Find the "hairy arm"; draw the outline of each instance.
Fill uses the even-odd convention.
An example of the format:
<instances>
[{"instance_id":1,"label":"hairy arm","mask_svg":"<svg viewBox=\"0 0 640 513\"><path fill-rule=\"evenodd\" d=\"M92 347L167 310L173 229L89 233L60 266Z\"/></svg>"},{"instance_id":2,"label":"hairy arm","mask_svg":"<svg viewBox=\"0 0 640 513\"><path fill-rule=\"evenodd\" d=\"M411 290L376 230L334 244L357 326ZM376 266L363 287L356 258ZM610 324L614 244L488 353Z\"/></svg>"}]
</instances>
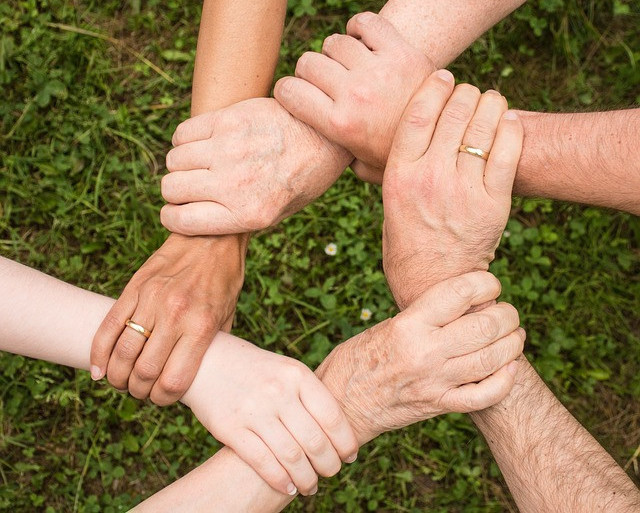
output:
<instances>
[{"instance_id":1,"label":"hairy arm","mask_svg":"<svg viewBox=\"0 0 640 513\"><path fill-rule=\"evenodd\" d=\"M519 112L525 131L525 142L514 185L516 193L527 196L539 196L618 209L640 215L640 163L637 157L637 149L640 145L640 108L616 111L572 114L557 114L526 112Z\"/></svg>"},{"instance_id":2,"label":"hairy arm","mask_svg":"<svg viewBox=\"0 0 640 513\"><path fill-rule=\"evenodd\" d=\"M484 411L470 414L485 437L519 508L522 513L588 513L598 511L615 511L621 513L632 513L640 510L640 493L623 470L603 448L560 402L549 389L523 356L519 361L519 370L514 388L503 402Z\"/></svg>"}]
</instances>

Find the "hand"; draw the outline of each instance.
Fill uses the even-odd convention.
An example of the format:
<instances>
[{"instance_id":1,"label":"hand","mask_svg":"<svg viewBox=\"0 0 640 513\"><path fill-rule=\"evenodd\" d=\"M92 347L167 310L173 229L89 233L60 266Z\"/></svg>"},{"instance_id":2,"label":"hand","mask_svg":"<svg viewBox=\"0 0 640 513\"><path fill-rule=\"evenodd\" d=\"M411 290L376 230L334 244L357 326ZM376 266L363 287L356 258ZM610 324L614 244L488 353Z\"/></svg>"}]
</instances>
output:
<instances>
[{"instance_id":1,"label":"hand","mask_svg":"<svg viewBox=\"0 0 640 513\"><path fill-rule=\"evenodd\" d=\"M405 311L338 346L325 360L316 372L341 405L362 444L383 432L398 428L448 412L468 412L486 408L506 398L513 385L518 364L513 362L522 352L525 335L519 324L518 312L506 303L493 304L482 311L464 315L470 307L494 300L500 293L500 282L488 272L476 272L449 279L433 286Z\"/></svg>"},{"instance_id":2,"label":"hand","mask_svg":"<svg viewBox=\"0 0 640 513\"><path fill-rule=\"evenodd\" d=\"M94 338L91 353L92 377L99 380L106 374L110 383L119 390L128 390L136 398L143 399L150 396L152 401L159 405L167 405L179 399L191 384L204 353L218 329L230 330L236 305L243 281L247 238L236 236L221 238L190 238L172 234L167 240L134 275L102 323ZM128 318L152 332L147 341L144 336L124 326Z\"/></svg>"},{"instance_id":3,"label":"hand","mask_svg":"<svg viewBox=\"0 0 640 513\"><path fill-rule=\"evenodd\" d=\"M356 174L367 181L381 183L384 168L396 129L405 107L424 79L434 71L434 65L426 56L406 42L390 22L373 13L362 13L352 17L347 26L347 35L334 34L325 39L321 53L307 52L301 56L296 66L295 77L286 77L279 80L274 89L275 98L293 115L351 152L358 160L351 165Z\"/></svg>"},{"instance_id":4,"label":"hand","mask_svg":"<svg viewBox=\"0 0 640 513\"><path fill-rule=\"evenodd\" d=\"M358 448L355 435L337 402L309 368L295 360L260 349L247 342L221 333L216 339L191 387L183 399L206 428L219 440L231 448L277 491L292 495L298 490L305 495L312 494L317 490L317 473L326 477L333 476L340 470L341 461L354 462Z\"/></svg>"},{"instance_id":5,"label":"hand","mask_svg":"<svg viewBox=\"0 0 640 513\"><path fill-rule=\"evenodd\" d=\"M491 262L509 216L512 188L523 140L523 128L515 113L507 110L507 102L498 92L489 91L481 95L477 88L465 84L454 87L453 77L444 69L431 75L412 99L404 114L395 137L383 179L384 224L383 231L383 261L386 277L399 307L403 309L428 287L446 278L475 270L486 270ZM463 143L490 153L488 161L458 150Z\"/></svg>"},{"instance_id":6,"label":"hand","mask_svg":"<svg viewBox=\"0 0 640 513\"><path fill-rule=\"evenodd\" d=\"M179 125L173 137L174 148L167 156L167 169L172 172L162 179L162 193L168 204L161 210L161 221L166 228L174 232L190 235L241 233L267 228L304 207L328 189L348 164L350 157L346 151L334 146L308 126L294 118L274 99L257 98L241 102L224 109L192 118Z\"/></svg>"}]
</instances>

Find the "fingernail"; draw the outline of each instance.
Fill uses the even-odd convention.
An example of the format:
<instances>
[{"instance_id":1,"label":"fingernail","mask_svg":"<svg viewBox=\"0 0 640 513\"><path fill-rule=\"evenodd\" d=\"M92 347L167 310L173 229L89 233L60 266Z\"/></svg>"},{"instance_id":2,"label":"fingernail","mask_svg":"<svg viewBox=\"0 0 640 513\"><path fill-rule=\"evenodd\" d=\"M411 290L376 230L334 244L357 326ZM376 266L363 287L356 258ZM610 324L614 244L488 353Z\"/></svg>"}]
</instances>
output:
<instances>
[{"instance_id":1,"label":"fingernail","mask_svg":"<svg viewBox=\"0 0 640 513\"><path fill-rule=\"evenodd\" d=\"M297 494L297 492L298 492L296 487L293 483L289 483L287 490L288 495L293 496Z\"/></svg>"},{"instance_id":2,"label":"fingernail","mask_svg":"<svg viewBox=\"0 0 640 513\"><path fill-rule=\"evenodd\" d=\"M318 487L316 486L310 491L309 495L315 495L317 493L318 489Z\"/></svg>"},{"instance_id":3,"label":"fingernail","mask_svg":"<svg viewBox=\"0 0 640 513\"><path fill-rule=\"evenodd\" d=\"M95 381L100 380L103 376L101 369L97 366L93 364L90 368L91 378Z\"/></svg>"},{"instance_id":4,"label":"fingernail","mask_svg":"<svg viewBox=\"0 0 640 513\"><path fill-rule=\"evenodd\" d=\"M507 365L507 371L513 376L515 376L517 374L518 368L518 363L515 361L514 361Z\"/></svg>"},{"instance_id":5,"label":"fingernail","mask_svg":"<svg viewBox=\"0 0 640 513\"><path fill-rule=\"evenodd\" d=\"M517 120L518 118L518 116L515 111L509 110L503 115L503 117L504 119L509 120Z\"/></svg>"},{"instance_id":6,"label":"fingernail","mask_svg":"<svg viewBox=\"0 0 640 513\"><path fill-rule=\"evenodd\" d=\"M490 89L485 92L489 94L501 95L498 91L491 89Z\"/></svg>"},{"instance_id":7,"label":"fingernail","mask_svg":"<svg viewBox=\"0 0 640 513\"><path fill-rule=\"evenodd\" d=\"M351 464L352 463L356 461L357 457L357 453L355 454L354 454L345 459L345 463Z\"/></svg>"},{"instance_id":8,"label":"fingernail","mask_svg":"<svg viewBox=\"0 0 640 513\"><path fill-rule=\"evenodd\" d=\"M446 69L441 69L435 72L437 77L442 80L450 83L454 82L454 77L452 73Z\"/></svg>"}]
</instances>

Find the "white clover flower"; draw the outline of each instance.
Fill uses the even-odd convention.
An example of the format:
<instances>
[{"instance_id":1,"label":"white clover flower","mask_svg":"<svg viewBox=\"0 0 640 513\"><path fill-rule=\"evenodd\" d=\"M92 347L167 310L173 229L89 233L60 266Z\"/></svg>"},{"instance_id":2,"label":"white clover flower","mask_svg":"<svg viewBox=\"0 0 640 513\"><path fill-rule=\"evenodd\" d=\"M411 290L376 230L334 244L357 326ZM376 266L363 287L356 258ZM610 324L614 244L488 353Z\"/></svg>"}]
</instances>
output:
<instances>
[{"instance_id":1,"label":"white clover flower","mask_svg":"<svg viewBox=\"0 0 640 513\"><path fill-rule=\"evenodd\" d=\"M361 311L360 318L362 321L366 321L370 320L372 316L372 312L371 310L367 308L363 308Z\"/></svg>"},{"instance_id":2,"label":"white clover flower","mask_svg":"<svg viewBox=\"0 0 640 513\"><path fill-rule=\"evenodd\" d=\"M330 243L325 246L324 251L327 255L331 256L335 256L337 253L337 245L334 243Z\"/></svg>"}]
</instances>

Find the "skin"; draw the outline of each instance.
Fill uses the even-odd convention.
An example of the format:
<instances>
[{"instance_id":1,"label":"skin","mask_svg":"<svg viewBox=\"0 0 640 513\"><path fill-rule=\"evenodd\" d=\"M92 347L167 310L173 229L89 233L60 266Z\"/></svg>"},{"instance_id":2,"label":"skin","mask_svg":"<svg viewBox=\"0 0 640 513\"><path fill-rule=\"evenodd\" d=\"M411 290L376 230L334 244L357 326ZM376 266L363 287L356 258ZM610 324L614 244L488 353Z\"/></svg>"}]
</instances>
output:
<instances>
[{"instance_id":1,"label":"skin","mask_svg":"<svg viewBox=\"0 0 640 513\"><path fill-rule=\"evenodd\" d=\"M238 297L244 278L244 266L248 240L248 235L231 235L224 237L186 237L172 233L165 243L135 274L103 321L94 339L91 356L91 372L94 380L106 376L114 387L129 391L135 397L142 399L149 397L157 404L164 405L174 402L182 396L194 378L199 364L212 338L219 329L230 330ZM276 0L263 2L208 0L203 4L202 29L199 36L192 99L192 116L224 107L242 99L268 95L279 50L286 3ZM126 319L132 319L153 333L149 340L124 325Z\"/></svg>"},{"instance_id":2,"label":"skin","mask_svg":"<svg viewBox=\"0 0 640 513\"><path fill-rule=\"evenodd\" d=\"M494 299L500 292L499 282L488 273L473 273L439 284L418 300L413 308L341 344L336 352L357 351L361 358L345 367L340 358L330 356L316 375L298 361L265 351L228 334L219 332L208 348L196 378L182 399L212 434L229 445L203 466L207 472L224 473L224 479L206 484L206 490L193 496L193 475L202 477L202 469L188 476L140 507L152 511L204 510L247 511L250 504L256 504L256 511L269 511L262 499L278 508L291 501L297 490L289 488L291 474L296 476L295 484L305 493L315 493L318 482L314 472L301 471L300 466L310 465L323 475L332 475L340 469L340 458L353 461L358 446L385 431L443 413L484 408L505 398L513 384L515 357L521 352L524 340L515 308L497 305L481 315L497 328L493 337L473 332L477 321L473 315L460 317L472 306ZM91 337L114 300L72 286L7 259L0 258L0 282L5 292L0 299L0 349L88 370ZM375 404L385 415L363 416L372 400L359 385L385 373ZM299 444L282 447L269 443L272 432L285 429ZM384 353L390 360L375 373L371 369ZM338 455L322 449L330 442ZM318 378L324 379L330 386L325 388ZM216 393L215 405L211 401L212 390ZM339 402L330 393L341 394ZM394 369L389 375L383 369Z\"/></svg>"},{"instance_id":3,"label":"skin","mask_svg":"<svg viewBox=\"0 0 640 513\"><path fill-rule=\"evenodd\" d=\"M385 229L395 230L386 224L402 209L415 215L406 217L396 227L408 236L394 239L394 244L383 246L385 268L410 261L413 268L434 270L434 266L446 276L451 271L451 262L463 269L475 262L457 258L458 254L467 255L471 247L476 246L478 261L482 262L488 248L496 246L508 215L512 185L522 146L523 127L516 113L503 111L506 107L491 93L480 96L472 88L456 89L447 100L441 85L433 74L418 91L405 111L393 143L383 181ZM517 383L508 397L499 404L471 415L485 437L502 471L521 512L548 512L637 511L640 506L640 493L626 474L596 441L559 402L523 357L519 359ZM387 272L390 286L400 305L412 304L412 295L429 286L424 281L416 284L411 274ZM445 240L455 237L468 242L449 245L443 259L434 261L429 252L420 251L419 240L412 235L417 228L422 234L422 248L428 248L434 244L434 237ZM470 134L492 151L488 161L457 151L458 145ZM428 205L441 205L437 209L425 208L424 195L407 193L405 180L408 174L413 184L427 184ZM473 209L453 208L447 211L443 224L442 209L451 204L477 206ZM438 117L435 106L445 101L446 105ZM447 109L454 103L456 116L447 115ZM471 120L465 129L460 130L462 118ZM474 125L484 127L483 134L473 130ZM431 165L434 157L439 166Z\"/></svg>"},{"instance_id":4,"label":"skin","mask_svg":"<svg viewBox=\"0 0 640 513\"><path fill-rule=\"evenodd\" d=\"M188 234L222 234L245 230L257 230L271 226L300 209L323 193L334 182L353 159L353 155L284 111L281 105L273 100L250 100L225 109L192 118L178 127L173 143L179 145L167 155L167 167L170 172L162 181L162 195L169 203L161 210L162 224L173 232ZM424 2L416 0L392 0L383 7L381 15L405 34L430 59L423 58L431 71L448 62L460 53L483 32L520 5L522 1L503 1L487 2L460 0L449 2ZM239 147L239 139L245 143Z\"/></svg>"},{"instance_id":5,"label":"skin","mask_svg":"<svg viewBox=\"0 0 640 513\"><path fill-rule=\"evenodd\" d=\"M282 79L275 88L275 96L293 115L345 147L356 156L353 169L364 180L380 184L392 140L402 112L424 78L430 75L432 67L412 39L379 16L364 13L354 17L347 25L347 35L335 35L325 39L322 54L310 52L300 57L295 76ZM640 136L634 128L640 120L640 109L601 113L553 114L518 111L525 133L523 152L515 180L514 190L518 195L539 196L614 208L640 214L640 207L636 199L640 184L640 164L635 157L634 149L640 142ZM468 142L487 151L485 134L479 129Z\"/></svg>"}]
</instances>

